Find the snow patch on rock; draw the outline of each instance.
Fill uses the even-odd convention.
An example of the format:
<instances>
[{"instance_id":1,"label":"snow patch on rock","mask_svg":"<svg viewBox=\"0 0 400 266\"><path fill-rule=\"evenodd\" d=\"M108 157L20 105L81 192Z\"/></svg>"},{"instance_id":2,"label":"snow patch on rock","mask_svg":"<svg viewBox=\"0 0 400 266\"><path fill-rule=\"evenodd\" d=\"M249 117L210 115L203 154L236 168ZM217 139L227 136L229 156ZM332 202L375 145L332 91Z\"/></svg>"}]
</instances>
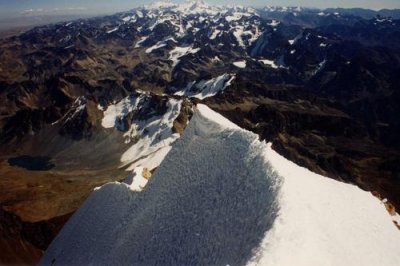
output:
<instances>
[{"instance_id":1,"label":"snow patch on rock","mask_svg":"<svg viewBox=\"0 0 400 266\"><path fill-rule=\"evenodd\" d=\"M169 99L167 104L168 108L166 112L160 115L156 114L145 119L140 118L134 118L131 122L131 127L126 129L122 122L130 113L138 112L147 105L146 101L151 97L143 92L136 95L129 96L116 103L108 106L104 113L102 124L103 128L117 128L126 131L124 135L127 145L134 140L134 144L121 155L121 167L127 167L127 170L132 170L138 167L145 167L151 170L155 168L159 165L171 148L171 144L180 136L172 131L173 123L179 114L182 100Z\"/></svg>"},{"instance_id":2,"label":"snow patch on rock","mask_svg":"<svg viewBox=\"0 0 400 266\"><path fill-rule=\"evenodd\" d=\"M179 59L184 56L189 54L193 54L197 53L200 49L201 48L194 48L190 46L186 47L176 47L172 50L170 52L169 61L170 59L173 63L173 67L174 67L179 64L180 60Z\"/></svg>"},{"instance_id":3,"label":"snow patch on rock","mask_svg":"<svg viewBox=\"0 0 400 266\"><path fill-rule=\"evenodd\" d=\"M125 179L123 183L124 184L126 184L128 188L132 191L137 192L141 192L146 186L151 175L147 168L141 167L136 167L132 172L132 174Z\"/></svg>"},{"instance_id":4,"label":"snow patch on rock","mask_svg":"<svg viewBox=\"0 0 400 266\"><path fill-rule=\"evenodd\" d=\"M241 60L243 61L239 61L233 62L233 65L239 68L246 68L246 60Z\"/></svg>"},{"instance_id":5,"label":"snow patch on rock","mask_svg":"<svg viewBox=\"0 0 400 266\"><path fill-rule=\"evenodd\" d=\"M179 138L179 133L173 133L173 123L178 116L179 115L182 101L170 98L168 102L168 110L160 116L156 116L152 117L147 120L134 120L129 130L124 136L130 139L135 137L139 137L139 140L129 148L126 152L122 154L121 159L122 167L128 166L127 170L132 170L138 167L145 167L151 170L159 166L159 165L171 149L171 146L174 141Z\"/></svg>"},{"instance_id":6,"label":"snow patch on rock","mask_svg":"<svg viewBox=\"0 0 400 266\"><path fill-rule=\"evenodd\" d=\"M146 53L152 53L153 51L166 46L166 43L164 42L158 42L158 43L150 47L145 50Z\"/></svg>"},{"instance_id":7,"label":"snow patch on rock","mask_svg":"<svg viewBox=\"0 0 400 266\"><path fill-rule=\"evenodd\" d=\"M278 68L278 64L277 66L273 60L263 59L258 61L261 62L264 64L276 69Z\"/></svg>"},{"instance_id":8,"label":"snow patch on rock","mask_svg":"<svg viewBox=\"0 0 400 266\"><path fill-rule=\"evenodd\" d=\"M175 93L175 95L191 97L202 99L213 96L222 91L226 88L231 85L232 81L235 79L235 75L231 74L223 74L215 78L208 80L204 80L191 82L182 90Z\"/></svg>"}]
</instances>

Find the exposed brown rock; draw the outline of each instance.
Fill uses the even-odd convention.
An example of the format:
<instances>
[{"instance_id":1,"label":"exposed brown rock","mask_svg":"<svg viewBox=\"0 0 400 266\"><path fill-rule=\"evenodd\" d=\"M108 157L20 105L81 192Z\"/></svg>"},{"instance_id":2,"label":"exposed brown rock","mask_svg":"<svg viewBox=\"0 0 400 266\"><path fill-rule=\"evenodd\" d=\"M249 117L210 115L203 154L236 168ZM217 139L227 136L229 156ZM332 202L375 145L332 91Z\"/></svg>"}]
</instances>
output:
<instances>
[{"instance_id":1,"label":"exposed brown rock","mask_svg":"<svg viewBox=\"0 0 400 266\"><path fill-rule=\"evenodd\" d=\"M187 99L184 99L182 103L181 110L181 112L173 123L173 131L176 133L182 134L188 123L190 118L191 118L193 111L192 112L193 104L193 103Z\"/></svg>"},{"instance_id":2,"label":"exposed brown rock","mask_svg":"<svg viewBox=\"0 0 400 266\"><path fill-rule=\"evenodd\" d=\"M385 203L384 201L384 205L386 209L390 215L395 216L396 214L396 208L391 203L386 201Z\"/></svg>"},{"instance_id":3,"label":"exposed brown rock","mask_svg":"<svg viewBox=\"0 0 400 266\"><path fill-rule=\"evenodd\" d=\"M143 168L142 176L147 179L150 179L152 174L151 173L148 169L149 168Z\"/></svg>"},{"instance_id":4,"label":"exposed brown rock","mask_svg":"<svg viewBox=\"0 0 400 266\"><path fill-rule=\"evenodd\" d=\"M42 221L33 223L20 221L22 220L15 215L7 212L0 208L0 249L2 250L0 253L0 263L3 264L36 265L44 252L51 242L71 215L69 214L51 219L47 221Z\"/></svg>"},{"instance_id":5,"label":"exposed brown rock","mask_svg":"<svg viewBox=\"0 0 400 266\"><path fill-rule=\"evenodd\" d=\"M380 196L379 192L375 191L373 191L371 192L373 196L374 196L380 200L382 200L381 195Z\"/></svg>"}]
</instances>

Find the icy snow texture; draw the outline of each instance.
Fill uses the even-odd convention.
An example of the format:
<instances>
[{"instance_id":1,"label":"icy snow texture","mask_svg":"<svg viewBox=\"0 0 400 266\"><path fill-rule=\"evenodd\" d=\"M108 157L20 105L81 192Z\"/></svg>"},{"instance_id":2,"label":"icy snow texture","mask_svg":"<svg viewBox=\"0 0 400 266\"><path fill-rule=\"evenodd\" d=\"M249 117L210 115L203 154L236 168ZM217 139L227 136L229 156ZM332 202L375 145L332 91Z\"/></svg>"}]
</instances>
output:
<instances>
[{"instance_id":1,"label":"icy snow texture","mask_svg":"<svg viewBox=\"0 0 400 266\"><path fill-rule=\"evenodd\" d=\"M280 211L272 229L267 234L263 242L263 247L253 261L252 265L391 265L400 265L400 234L393 224L392 219L381 202L370 193L362 190L355 186L339 182L316 174L289 161L268 147L266 157L278 174L284 178L280 193Z\"/></svg>"},{"instance_id":2,"label":"icy snow texture","mask_svg":"<svg viewBox=\"0 0 400 266\"><path fill-rule=\"evenodd\" d=\"M268 165L261 155L266 145L259 142L257 136L249 132L242 130L232 123L204 106L200 106L183 134L141 193L133 193L124 185L114 183L108 184L93 193L66 225L46 253L41 263L48 266L54 258L55 264L64 265L124 265L128 264L137 265L228 265L244 264L251 258L253 248L259 245L264 233L271 225L276 213L274 201L277 185Z\"/></svg>"},{"instance_id":3,"label":"icy snow texture","mask_svg":"<svg viewBox=\"0 0 400 266\"><path fill-rule=\"evenodd\" d=\"M400 243L399 233L381 202L370 194L352 185L346 184L318 175L298 166L279 155L254 134L244 130L203 105L199 105L182 138L178 140L142 193L133 193L124 184L110 183L95 191L70 220L49 248L40 264L81 265L125 264L200 265L242 265L248 263L252 265L400 265L400 257L398 250Z\"/></svg>"}]
</instances>

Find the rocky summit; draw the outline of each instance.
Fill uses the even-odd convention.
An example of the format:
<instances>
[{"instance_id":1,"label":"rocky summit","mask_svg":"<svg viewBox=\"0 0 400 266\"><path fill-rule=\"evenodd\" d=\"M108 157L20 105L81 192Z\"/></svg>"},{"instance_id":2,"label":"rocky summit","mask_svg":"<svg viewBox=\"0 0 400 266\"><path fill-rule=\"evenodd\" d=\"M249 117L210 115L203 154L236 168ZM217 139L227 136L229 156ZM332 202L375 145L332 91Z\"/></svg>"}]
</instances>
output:
<instances>
[{"instance_id":1,"label":"rocky summit","mask_svg":"<svg viewBox=\"0 0 400 266\"><path fill-rule=\"evenodd\" d=\"M55 235L71 214L75 212L93 189L108 182L128 179L140 169L154 173L175 142L182 135L198 103L205 104L241 127L257 134L261 139L272 143L273 149L290 160L319 174L360 187L389 202L395 208L400 208L400 21L395 12L385 15L349 9L315 9L296 7L271 7L255 8L236 6L214 6L201 1L192 1L184 3L159 2L113 15L71 21L36 27L19 35L0 40L0 226L0 249L9 250L7 257L1 253L0 263L36 263Z\"/></svg>"}]
</instances>

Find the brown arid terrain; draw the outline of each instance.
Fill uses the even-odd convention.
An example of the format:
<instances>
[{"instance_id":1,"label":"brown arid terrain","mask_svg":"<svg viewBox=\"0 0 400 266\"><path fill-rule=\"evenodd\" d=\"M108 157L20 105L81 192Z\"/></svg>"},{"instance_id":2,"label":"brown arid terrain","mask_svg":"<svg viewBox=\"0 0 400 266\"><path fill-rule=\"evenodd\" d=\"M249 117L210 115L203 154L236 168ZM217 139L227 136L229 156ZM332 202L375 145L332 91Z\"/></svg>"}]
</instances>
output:
<instances>
[{"instance_id":1,"label":"brown arid terrain","mask_svg":"<svg viewBox=\"0 0 400 266\"><path fill-rule=\"evenodd\" d=\"M1 214L0 219L1 249L8 252L0 252L0 262L8 264L36 264L47 247L58 232L71 215L82 203L94 188L110 181L119 181L125 178L127 174L125 170L119 168L119 154L115 151L123 149L123 140L118 132L101 132L89 140L82 139L79 141L65 137L65 133L59 134L56 128L44 129L39 135L26 137L24 141L11 141L12 145L3 145L0 154L0 188L1 192L0 197ZM102 117L88 103L87 112L88 125L98 125ZM66 126L63 132L73 132L72 124Z\"/></svg>"},{"instance_id":2,"label":"brown arid terrain","mask_svg":"<svg viewBox=\"0 0 400 266\"><path fill-rule=\"evenodd\" d=\"M115 180L120 180L121 172L119 175L115 169L105 169L101 171L96 170L62 171L51 170L47 171L32 171L10 166L2 160L0 173L2 177L0 188L3 192L0 196L0 200L2 203L2 209L10 213L16 214L23 222L39 222L43 220L48 220L52 218L69 214L76 210L94 187L98 186L112 180L111 177L116 176Z\"/></svg>"},{"instance_id":3,"label":"brown arid terrain","mask_svg":"<svg viewBox=\"0 0 400 266\"><path fill-rule=\"evenodd\" d=\"M19 27L15 28L7 29L0 30L0 39L5 39L14 36L16 36L30 29L31 27L27 26L29 27Z\"/></svg>"},{"instance_id":4,"label":"brown arid terrain","mask_svg":"<svg viewBox=\"0 0 400 266\"><path fill-rule=\"evenodd\" d=\"M0 255L0 262L8 264L26 264L36 264L51 241L73 212L82 204L93 188L113 180L120 180L126 175L124 171L116 169L93 170L95 169L70 171L53 169L48 171L31 171L15 166L10 166L4 158L0 163L0 175L2 179L0 183L0 188L2 192L0 196L1 207L0 224L0 247L3 251Z\"/></svg>"}]
</instances>

